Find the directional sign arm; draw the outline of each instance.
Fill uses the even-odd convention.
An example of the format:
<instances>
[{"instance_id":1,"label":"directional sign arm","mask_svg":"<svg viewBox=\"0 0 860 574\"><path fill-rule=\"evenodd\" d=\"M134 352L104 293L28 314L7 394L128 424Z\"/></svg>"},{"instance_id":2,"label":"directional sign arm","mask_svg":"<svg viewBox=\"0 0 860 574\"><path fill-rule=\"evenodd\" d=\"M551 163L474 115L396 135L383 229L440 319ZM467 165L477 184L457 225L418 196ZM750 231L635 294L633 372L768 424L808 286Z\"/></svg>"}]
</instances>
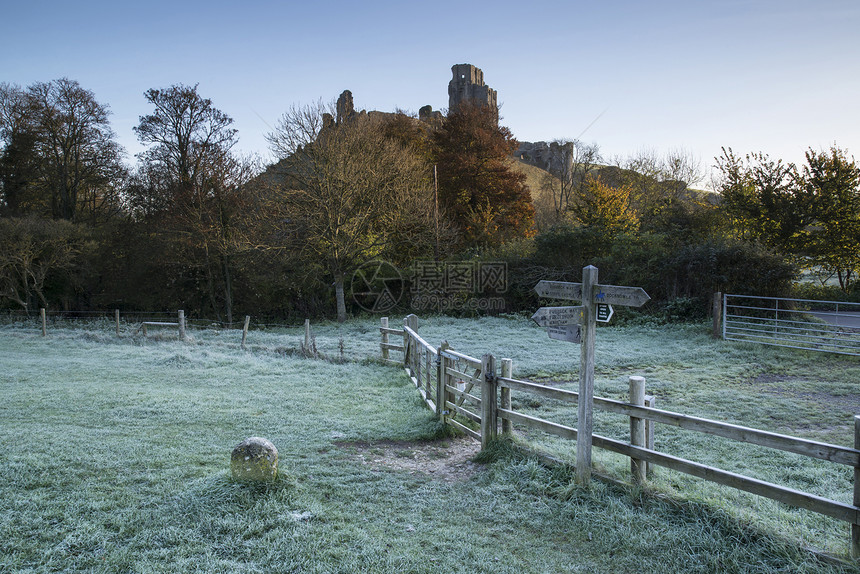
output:
<instances>
[{"instance_id":1,"label":"directional sign arm","mask_svg":"<svg viewBox=\"0 0 860 574\"><path fill-rule=\"evenodd\" d=\"M634 307L639 307L650 300L650 296L640 287L634 287L607 285L596 285L594 288L594 303L603 303L607 304Z\"/></svg>"},{"instance_id":2,"label":"directional sign arm","mask_svg":"<svg viewBox=\"0 0 860 574\"><path fill-rule=\"evenodd\" d=\"M548 336L551 339L573 343L581 343L581 327L578 325L566 325L568 326L554 327L548 327L546 328Z\"/></svg>"},{"instance_id":3,"label":"directional sign arm","mask_svg":"<svg viewBox=\"0 0 860 574\"><path fill-rule=\"evenodd\" d=\"M576 325L581 324L582 318L582 306L566 306L564 307L540 307L532 317L532 318L540 327L555 327L567 325Z\"/></svg>"},{"instance_id":4,"label":"directional sign arm","mask_svg":"<svg viewBox=\"0 0 860 574\"><path fill-rule=\"evenodd\" d=\"M573 283L569 282L540 280L534 288L535 292L541 297L566 300L581 300L582 296L582 287L581 283Z\"/></svg>"}]
</instances>

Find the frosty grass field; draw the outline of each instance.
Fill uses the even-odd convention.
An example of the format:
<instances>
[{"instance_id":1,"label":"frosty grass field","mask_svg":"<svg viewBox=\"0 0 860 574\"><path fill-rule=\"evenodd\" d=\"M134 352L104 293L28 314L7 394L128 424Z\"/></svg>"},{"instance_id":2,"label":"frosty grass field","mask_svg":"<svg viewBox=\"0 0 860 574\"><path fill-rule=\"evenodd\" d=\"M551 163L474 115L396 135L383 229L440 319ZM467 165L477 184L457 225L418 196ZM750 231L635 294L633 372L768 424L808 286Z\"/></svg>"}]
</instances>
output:
<instances>
[{"instance_id":1,"label":"frosty grass field","mask_svg":"<svg viewBox=\"0 0 860 574\"><path fill-rule=\"evenodd\" d=\"M378 318L314 326L320 360L299 356L302 328L251 330L245 352L236 331L194 329L187 344L166 335L144 340L129 328L119 340L108 322L51 325L46 339L33 324L0 326L0 462L0 572L679 572L858 572L853 565L822 558L808 548L847 558L848 525L659 468L645 488L624 488L595 482L590 489L576 488L569 468L548 468L501 445L475 465L453 454L474 449L467 438L449 436L425 408L401 369L379 362ZM860 359L730 343L710 339L706 324L601 326L596 341L596 395L625 399L629 375L642 375L661 408L843 445L852 444L853 414L860 414ZM462 319L432 317L422 321L418 332L433 345L446 340L456 349L477 357L488 352L514 360L514 375L575 389L579 347L551 340L525 317ZM655 444L658 450L851 503L852 469L658 425ZM270 438L280 450L282 476L272 485L254 488L229 479L229 450L242 439L254 435ZM515 395L515 407L575 427L576 409ZM573 461L575 444L521 431L515 442ZM627 436L627 419L597 412L594 432L619 439ZM597 470L627 480L628 460L595 449Z\"/></svg>"}]
</instances>

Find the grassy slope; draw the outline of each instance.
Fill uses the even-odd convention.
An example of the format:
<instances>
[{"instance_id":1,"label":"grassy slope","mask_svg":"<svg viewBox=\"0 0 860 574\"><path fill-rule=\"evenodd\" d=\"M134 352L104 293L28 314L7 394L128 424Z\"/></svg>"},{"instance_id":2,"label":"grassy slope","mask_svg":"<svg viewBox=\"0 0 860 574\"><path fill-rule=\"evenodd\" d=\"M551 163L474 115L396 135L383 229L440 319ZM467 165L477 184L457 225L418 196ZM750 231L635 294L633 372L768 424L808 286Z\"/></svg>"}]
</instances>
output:
<instances>
[{"instance_id":1,"label":"grassy slope","mask_svg":"<svg viewBox=\"0 0 860 574\"><path fill-rule=\"evenodd\" d=\"M239 352L230 335L195 332L195 343L114 340L108 327L97 332L54 330L47 340L20 329L0 329L0 380L4 399L0 407L0 571L317 572L509 572L826 571L795 545L761 533L776 529L766 521L749 529L701 488L682 506L596 484L590 492L572 488L564 471L550 471L529 460L505 459L463 483L441 483L428 476L359 465L338 442L352 440L413 440L433 436L439 429L399 370L365 361L337 364L283 356L272 349L296 345L301 331L251 332L252 353ZM708 340L702 327L602 328L598 335L598 393L622 397L628 373L645 374L661 405L780 430L807 424L809 433L844 443L852 408L821 410L819 403L834 396L857 397L845 382L860 374L856 360L729 345ZM489 351L515 358L516 373L565 380L575 378L575 347L551 341L524 319L457 320L434 317L420 327L431 343L447 337L454 347L475 354ZM231 484L226 471L230 448L251 434L266 436L279 446L285 478L265 490ZM379 346L374 321L355 321L343 326L317 326L317 345L334 355L343 336L346 358L374 356ZM657 489L668 489L685 479L658 473ZM841 524L836 535L844 548L848 528ZM824 488L848 493L850 481ZM548 414L561 414L552 404L540 406Z\"/></svg>"}]
</instances>

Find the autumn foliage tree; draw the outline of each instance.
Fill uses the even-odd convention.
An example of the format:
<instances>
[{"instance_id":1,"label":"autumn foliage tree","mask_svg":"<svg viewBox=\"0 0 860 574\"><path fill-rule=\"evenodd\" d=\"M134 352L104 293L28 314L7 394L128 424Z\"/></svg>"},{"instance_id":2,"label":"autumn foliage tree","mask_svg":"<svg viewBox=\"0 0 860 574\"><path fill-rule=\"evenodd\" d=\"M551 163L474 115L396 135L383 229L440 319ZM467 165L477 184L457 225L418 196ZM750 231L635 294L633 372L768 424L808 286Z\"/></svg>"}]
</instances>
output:
<instances>
[{"instance_id":1,"label":"autumn foliage tree","mask_svg":"<svg viewBox=\"0 0 860 574\"><path fill-rule=\"evenodd\" d=\"M459 229L461 247L500 245L512 239L534 235L534 210L524 174L510 169L510 158L517 145L509 128L497 125L497 110L481 104L462 104L450 111L444 124L433 136L433 159L438 169L438 187L439 201L446 214Z\"/></svg>"},{"instance_id":2,"label":"autumn foliage tree","mask_svg":"<svg viewBox=\"0 0 860 574\"><path fill-rule=\"evenodd\" d=\"M610 186L598 177L586 176L583 188L572 197L569 209L575 221L585 227L590 227L603 230L607 236L611 237L621 233L634 230L637 223L637 217L631 206L632 188L628 185Z\"/></svg>"},{"instance_id":3,"label":"autumn foliage tree","mask_svg":"<svg viewBox=\"0 0 860 574\"><path fill-rule=\"evenodd\" d=\"M342 322L346 317L345 281L362 264L375 258L389 258L392 251L408 248L432 237L432 196L427 165L411 146L404 144L402 138L387 135L389 125L382 118L355 113L351 106L351 93L346 107L346 91L336 108L320 103L292 108L282 116L275 131L268 135L271 148L283 159L267 173L272 181L274 201L267 209L274 217L279 246L299 254L308 261L320 266L333 279L338 320Z\"/></svg>"}]
</instances>

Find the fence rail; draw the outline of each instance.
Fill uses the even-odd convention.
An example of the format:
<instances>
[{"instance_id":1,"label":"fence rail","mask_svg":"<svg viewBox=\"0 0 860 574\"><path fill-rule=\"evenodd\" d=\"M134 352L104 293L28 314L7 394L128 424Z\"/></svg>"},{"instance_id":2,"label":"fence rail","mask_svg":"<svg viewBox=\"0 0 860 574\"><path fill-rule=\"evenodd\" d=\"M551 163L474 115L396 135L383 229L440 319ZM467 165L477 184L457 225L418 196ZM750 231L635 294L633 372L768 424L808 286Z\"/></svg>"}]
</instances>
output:
<instances>
[{"instance_id":1,"label":"fence rail","mask_svg":"<svg viewBox=\"0 0 860 574\"><path fill-rule=\"evenodd\" d=\"M722 337L727 340L751 342L767 345L851 355L860 355L860 304L855 303L724 294L722 302Z\"/></svg>"},{"instance_id":2,"label":"fence rail","mask_svg":"<svg viewBox=\"0 0 860 574\"><path fill-rule=\"evenodd\" d=\"M633 482L646 481L651 465L661 466L696 477L818 513L850 524L850 553L853 558L860 558L860 416L854 416L854 448L845 447L655 408L654 397L645 396L645 378L631 376L629 402L599 397L593 399L594 409L626 416L630 422L630 439L625 441L592 434L592 446L629 457ZM488 354L479 359L455 351L445 342L435 349L417 333L419 319L412 314L404 321L404 328L395 332L387 328L387 318L383 318L382 335L402 335L404 340L403 366L429 406L448 424L481 441L483 448L500 433L511 433L515 424L576 441L580 432L575 428L512 409L511 392L527 393L572 404L578 403L580 393L513 378L511 359L501 359L501 377L497 373L495 358ZM848 504L657 451L654 445L654 428L659 423L753 445L761 446L854 468L853 503ZM429 367L431 356L435 358L435 371Z\"/></svg>"}]
</instances>

